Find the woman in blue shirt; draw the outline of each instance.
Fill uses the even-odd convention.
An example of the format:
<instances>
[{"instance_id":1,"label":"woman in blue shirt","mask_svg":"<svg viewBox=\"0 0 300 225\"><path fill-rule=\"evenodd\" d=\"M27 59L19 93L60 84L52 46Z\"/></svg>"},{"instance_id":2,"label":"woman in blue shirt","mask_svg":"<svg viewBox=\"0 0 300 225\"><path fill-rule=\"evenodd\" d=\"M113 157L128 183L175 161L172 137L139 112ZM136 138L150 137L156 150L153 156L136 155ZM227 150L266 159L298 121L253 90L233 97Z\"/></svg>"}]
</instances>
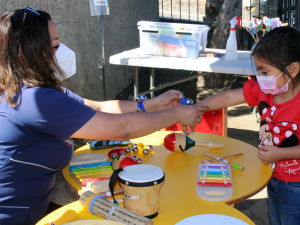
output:
<instances>
[{"instance_id":1,"label":"woman in blue shirt","mask_svg":"<svg viewBox=\"0 0 300 225\"><path fill-rule=\"evenodd\" d=\"M49 204L49 196L53 187L55 173L69 162L73 154L72 143L72 138L96 140L125 140L143 136L176 123L193 127L201 121L200 117L207 108L203 106L177 106L182 95L179 91L169 91L153 99L144 101L145 113L136 112L137 104L133 101L112 101L98 102L82 98L63 87L61 82L69 73L62 69L73 66L75 58L70 49L60 43L59 37L55 25L47 13L30 8L3 13L0 17L0 141L0 225L19 224L34 224L44 216ZM69 57L65 63L61 65L60 58L56 54L58 50Z\"/></svg>"}]
</instances>

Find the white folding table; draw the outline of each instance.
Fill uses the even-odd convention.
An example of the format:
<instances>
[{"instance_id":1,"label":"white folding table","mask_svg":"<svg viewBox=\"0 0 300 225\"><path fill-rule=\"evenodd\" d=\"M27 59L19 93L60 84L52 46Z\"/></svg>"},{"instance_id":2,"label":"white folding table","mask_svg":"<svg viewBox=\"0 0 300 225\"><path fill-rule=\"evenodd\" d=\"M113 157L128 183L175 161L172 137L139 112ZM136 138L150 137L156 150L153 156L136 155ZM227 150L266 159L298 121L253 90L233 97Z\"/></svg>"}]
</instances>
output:
<instances>
[{"instance_id":1,"label":"white folding table","mask_svg":"<svg viewBox=\"0 0 300 225\"><path fill-rule=\"evenodd\" d=\"M226 60L225 57L221 59L217 58L197 57L199 58L188 58L174 57L164 56L146 55L142 54L141 49L137 48L114 55L110 56L109 63L117 65L135 66L134 96L135 98L138 94L138 67L151 67L150 82L150 90L139 94L140 95L151 93L151 97L154 96L153 92L160 89L195 78L201 75L206 75L210 73L223 73L245 75L256 75L257 73L256 68L253 61L251 61L251 55L250 51L238 51L238 60ZM164 68L180 70L199 71L203 73L192 76L187 77L180 80L161 84L157 87L154 87L154 68ZM218 54L224 54L226 50L216 49L208 49L207 47L206 51L212 51Z\"/></svg>"}]
</instances>

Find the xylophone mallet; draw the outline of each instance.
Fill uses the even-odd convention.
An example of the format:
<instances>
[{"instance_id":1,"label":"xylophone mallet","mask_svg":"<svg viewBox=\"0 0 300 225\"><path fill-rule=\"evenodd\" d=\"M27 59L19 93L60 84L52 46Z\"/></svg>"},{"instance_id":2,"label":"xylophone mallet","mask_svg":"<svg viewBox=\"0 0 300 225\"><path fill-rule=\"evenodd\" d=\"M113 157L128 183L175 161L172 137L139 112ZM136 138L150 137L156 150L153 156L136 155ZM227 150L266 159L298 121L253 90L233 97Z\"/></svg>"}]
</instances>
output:
<instances>
[{"instance_id":1,"label":"xylophone mallet","mask_svg":"<svg viewBox=\"0 0 300 225\"><path fill-rule=\"evenodd\" d=\"M204 152L204 155L209 156L219 161L229 165L234 168L242 171L244 170L244 167L228 161L223 158L218 157L211 154L207 152Z\"/></svg>"},{"instance_id":2,"label":"xylophone mallet","mask_svg":"<svg viewBox=\"0 0 300 225\"><path fill-rule=\"evenodd\" d=\"M183 152L194 146L205 147L218 148L222 148L224 145L220 143L214 142L198 142L194 141L187 136L183 134L179 133L174 133L167 135L164 139L164 146L169 150L175 152Z\"/></svg>"},{"instance_id":3,"label":"xylophone mallet","mask_svg":"<svg viewBox=\"0 0 300 225\"><path fill-rule=\"evenodd\" d=\"M232 155L221 157L221 158L225 159L226 158L230 158L240 156L241 156L245 153L240 153ZM202 163L204 163L216 161L216 159L215 158L211 159L210 160L205 158L205 159L202 160Z\"/></svg>"}]
</instances>

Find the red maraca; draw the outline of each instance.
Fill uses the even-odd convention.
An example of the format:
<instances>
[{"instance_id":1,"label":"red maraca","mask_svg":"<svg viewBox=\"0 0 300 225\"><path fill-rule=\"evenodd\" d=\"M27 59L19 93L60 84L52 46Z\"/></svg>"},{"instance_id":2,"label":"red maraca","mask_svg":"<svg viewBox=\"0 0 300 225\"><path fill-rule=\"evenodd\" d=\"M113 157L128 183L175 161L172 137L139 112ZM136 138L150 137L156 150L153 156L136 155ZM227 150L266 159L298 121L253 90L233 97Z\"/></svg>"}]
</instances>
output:
<instances>
[{"instance_id":1,"label":"red maraca","mask_svg":"<svg viewBox=\"0 0 300 225\"><path fill-rule=\"evenodd\" d=\"M164 139L164 146L169 150L175 152L183 152L187 150L192 147L196 146L205 147L218 148L222 148L224 145L220 143L214 142L196 142L191 139L187 136L183 134L179 133L174 133L167 135Z\"/></svg>"}]
</instances>

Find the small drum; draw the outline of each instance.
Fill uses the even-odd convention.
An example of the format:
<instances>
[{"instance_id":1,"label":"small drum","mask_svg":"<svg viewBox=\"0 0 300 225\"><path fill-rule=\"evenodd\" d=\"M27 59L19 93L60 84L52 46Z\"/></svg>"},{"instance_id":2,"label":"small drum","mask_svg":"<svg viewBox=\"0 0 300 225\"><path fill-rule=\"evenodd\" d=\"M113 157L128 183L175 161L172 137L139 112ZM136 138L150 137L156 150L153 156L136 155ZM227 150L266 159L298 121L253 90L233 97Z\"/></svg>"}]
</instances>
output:
<instances>
[{"instance_id":1,"label":"small drum","mask_svg":"<svg viewBox=\"0 0 300 225\"><path fill-rule=\"evenodd\" d=\"M118 174L118 178L121 185L124 191L124 207L129 210L151 219L156 217L158 215L159 207L159 198L158 198L160 190L164 181L165 177L164 171L160 168L156 166L143 164L139 164L137 165L127 166Z\"/></svg>"}]
</instances>

